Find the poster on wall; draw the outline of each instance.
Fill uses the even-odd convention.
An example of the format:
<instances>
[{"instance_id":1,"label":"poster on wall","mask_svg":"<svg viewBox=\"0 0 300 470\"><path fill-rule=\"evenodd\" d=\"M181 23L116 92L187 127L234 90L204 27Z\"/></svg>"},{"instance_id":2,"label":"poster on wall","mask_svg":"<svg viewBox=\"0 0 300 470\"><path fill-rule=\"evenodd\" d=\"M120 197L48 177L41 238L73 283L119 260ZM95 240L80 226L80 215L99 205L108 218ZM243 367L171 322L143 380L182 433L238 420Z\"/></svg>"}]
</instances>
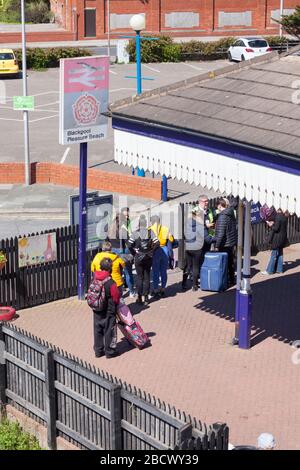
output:
<instances>
[{"instance_id":1,"label":"poster on wall","mask_svg":"<svg viewBox=\"0 0 300 470\"><path fill-rule=\"evenodd\" d=\"M57 259L56 234L54 231L53 233L38 235L36 236L24 237L18 240L18 256L19 268L23 267L36 265L54 261L58 260Z\"/></svg>"},{"instance_id":2,"label":"poster on wall","mask_svg":"<svg viewBox=\"0 0 300 470\"><path fill-rule=\"evenodd\" d=\"M109 62L108 56L93 56L60 60L60 123L59 144L66 145L88 142L105 138L107 134L108 118L104 113L107 113L108 104Z\"/></svg>"}]
</instances>

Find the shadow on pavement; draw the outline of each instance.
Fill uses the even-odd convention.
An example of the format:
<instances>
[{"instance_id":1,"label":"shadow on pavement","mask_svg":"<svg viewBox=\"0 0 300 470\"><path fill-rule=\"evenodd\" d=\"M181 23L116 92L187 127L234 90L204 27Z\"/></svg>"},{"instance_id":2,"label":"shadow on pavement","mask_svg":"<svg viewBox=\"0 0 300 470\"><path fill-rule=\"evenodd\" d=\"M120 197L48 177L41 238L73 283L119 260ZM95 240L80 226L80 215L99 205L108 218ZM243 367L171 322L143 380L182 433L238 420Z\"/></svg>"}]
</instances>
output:
<instances>
[{"instance_id":1,"label":"shadow on pavement","mask_svg":"<svg viewBox=\"0 0 300 470\"><path fill-rule=\"evenodd\" d=\"M275 274L262 281L252 284L253 302L252 332L251 346L255 346L270 337L286 343L291 343L296 340L300 340L300 273L295 273L279 276ZM199 303L195 305L196 308L229 321L234 322L235 316L235 304L236 288L222 293L213 294L201 299ZM288 264L288 270L300 265L298 260L289 264L285 262L285 268Z\"/></svg>"},{"instance_id":2,"label":"shadow on pavement","mask_svg":"<svg viewBox=\"0 0 300 470\"><path fill-rule=\"evenodd\" d=\"M135 349L135 348L124 336L117 344L117 348L120 355L124 354L129 351ZM147 336L150 338L157 335L156 334L155 332L154 332L146 332ZM143 348L143 350L152 347L151 340L148 345Z\"/></svg>"}]
</instances>

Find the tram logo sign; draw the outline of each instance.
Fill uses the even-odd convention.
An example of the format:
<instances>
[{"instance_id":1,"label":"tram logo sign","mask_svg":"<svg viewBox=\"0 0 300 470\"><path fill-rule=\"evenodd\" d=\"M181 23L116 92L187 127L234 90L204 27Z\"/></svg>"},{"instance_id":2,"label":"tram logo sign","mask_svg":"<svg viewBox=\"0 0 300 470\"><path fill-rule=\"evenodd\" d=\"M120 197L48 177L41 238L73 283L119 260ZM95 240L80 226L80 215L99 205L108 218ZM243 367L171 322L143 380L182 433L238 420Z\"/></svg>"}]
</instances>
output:
<instances>
[{"instance_id":1,"label":"tram logo sign","mask_svg":"<svg viewBox=\"0 0 300 470\"><path fill-rule=\"evenodd\" d=\"M64 145L87 142L101 139L106 137L107 133L107 123L108 119L106 115L108 104L108 90L109 58L105 56L97 57L84 57L72 59L61 59L60 64L60 143Z\"/></svg>"}]
</instances>

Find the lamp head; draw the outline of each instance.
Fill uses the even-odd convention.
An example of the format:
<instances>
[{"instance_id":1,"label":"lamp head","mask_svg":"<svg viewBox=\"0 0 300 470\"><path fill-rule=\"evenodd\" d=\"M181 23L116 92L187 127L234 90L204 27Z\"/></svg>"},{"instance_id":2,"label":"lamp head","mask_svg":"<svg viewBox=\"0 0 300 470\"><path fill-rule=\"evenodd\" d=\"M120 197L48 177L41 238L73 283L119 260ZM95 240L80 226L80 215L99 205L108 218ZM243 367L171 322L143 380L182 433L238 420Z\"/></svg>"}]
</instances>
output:
<instances>
[{"instance_id":1,"label":"lamp head","mask_svg":"<svg viewBox=\"0 0 300 470\"><path fill-rule=\"evenodd\" d=\"M140 31L144 29L145 29L145 18L143 15L137 14L135 15L133 15L130 20L130 24L131 28L135 31Z\"/></svg>"}]
</instances>

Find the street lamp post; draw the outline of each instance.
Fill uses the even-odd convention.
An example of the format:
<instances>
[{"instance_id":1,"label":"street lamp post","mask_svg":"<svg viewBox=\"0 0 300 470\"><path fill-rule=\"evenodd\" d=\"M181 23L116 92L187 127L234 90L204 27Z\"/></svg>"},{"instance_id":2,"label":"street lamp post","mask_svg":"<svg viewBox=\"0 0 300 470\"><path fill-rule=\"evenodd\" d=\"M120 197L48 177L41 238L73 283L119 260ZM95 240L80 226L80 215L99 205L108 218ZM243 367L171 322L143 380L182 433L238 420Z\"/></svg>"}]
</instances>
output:
<instances>
[{"instance_id":1,"label":"street lamp post","mask_svg":"<svg viewBox=\"0 0 300 470\"><path fill-rule=\"evenodd\" d=\"M79 300L84 300L85 296L85 291L86 275L87 271L86 266L86 240L87 236L86 232L87 218L87 142L82 142L84 143L80 143L80 184L79 207L79 229L78 252L78 296Z\"/></svg>"},{"instance_id":2,"label":"street lamp post","mask_svg":"<svg viewBox=\"0 0 300 470\"><path fill-rule=\"evenodd\" d=\"M141 31L145 29L145 19L143 15L136 14L132 16L130 20L130 25L133 30L136 34L135 39L136 37L136 71L137 89L137 93L139 96L142 92L142 83L141 60L141 34L140 36ZM162 177L162 197L163 201L167 201L167 178L164 174ZM137 168L137 176L145 177L145 172L143 169ZM134 167L131 173L134 174Z\"/></svg>"},{"instance_id":3,"label":"street lamp post","mask_svg":"<svg viewBox=\"0 0 300 470\"><path fill-rule=\"evenodd\" d=\"M251 333L252 311L252 295L250 278L251 280L251 202L246 201L245 206L244 240L244 248L243 271L243 278L241 284L239 303L239 347L243 349L250 349Z\"/></svg>"},{"instance_id":4,"label":"street lamp post","mask_svg":"<svg viewBox=\"0 0 300 470\"><path fill-rule=\"evenodd\" d=\"M75 7L72 8L73 20L73 28L74 36L76 41L78 40L78 36L77 19L77 8Z\"/></svg>"},{"instance_id":5,"label":"street lamp post","mask_svg":"<svg viewBox=\"0 0 300 470\"><path fill-rule=\"evenodd\" d=\"M135 31L136 35L136 69L137 89L137 93L139 96L142 92L142 85L141 62L141 40L140 33L145 27L145 20L144 16L140 15L133 15L130 20L130 24L131 28ZM145 177L145 172L143 169L137 168L137 176ZM134 169L133 172L134 175Z\"/></svg>"},{"instance_id":6,"label":"street lamp post","mask_svg":"<svg viewBox=\"0 0 300 470\"><path fill-rule=\"evenodd\" d=\"M237 272L236 281L236 297L235 320L235 335L232 341L232 345L236 345L239 344L239 332L240 310L240 293L242 285L242 272L243 250L243 236L244 214L244 205L243 201L239 198L238 207L238 234L237 249L237 253L236 274Z\"/></svg>"},{"instance_id":7,"label":"street lamp post","mask_svg":"<svg viewBox=\"0 0 300 470\"><path fill-rule=\"evenodd\" d=\"M21 0L21 12L22 34L22 71L23 93L23 97L27 96L28 92L27 83L27 74L26 51L26 42L25 19L25 0ZM24 134L24 144L25 166L25 183L28 187L31 183L30 166L29 137L29 131L28 114L28 110L23 110Z\"/></svg>"},{"instance_id":8,"label":"street lamp post","mask_svg":"<svg viewBox=\"0 0 300 470\"><path fill-rule=\"evenodd\" d=\"M280 0L280 22L282 19L282 17L284 13L284 0ZM281 38L283 34L283 29L282 24L280 24L280 27L279 34Z\"/></svg>"},{"instance_id":9,"label":"street lamp post","mask_svg":"<svg viewBox=\"0 0 300 470\"><path fill-rule=\"evenodd\" d=\"M109 63L110 61L110 0L107 0L107 40L108 38L107 54L109 58Z\"/></svg>"}]
</instances>

